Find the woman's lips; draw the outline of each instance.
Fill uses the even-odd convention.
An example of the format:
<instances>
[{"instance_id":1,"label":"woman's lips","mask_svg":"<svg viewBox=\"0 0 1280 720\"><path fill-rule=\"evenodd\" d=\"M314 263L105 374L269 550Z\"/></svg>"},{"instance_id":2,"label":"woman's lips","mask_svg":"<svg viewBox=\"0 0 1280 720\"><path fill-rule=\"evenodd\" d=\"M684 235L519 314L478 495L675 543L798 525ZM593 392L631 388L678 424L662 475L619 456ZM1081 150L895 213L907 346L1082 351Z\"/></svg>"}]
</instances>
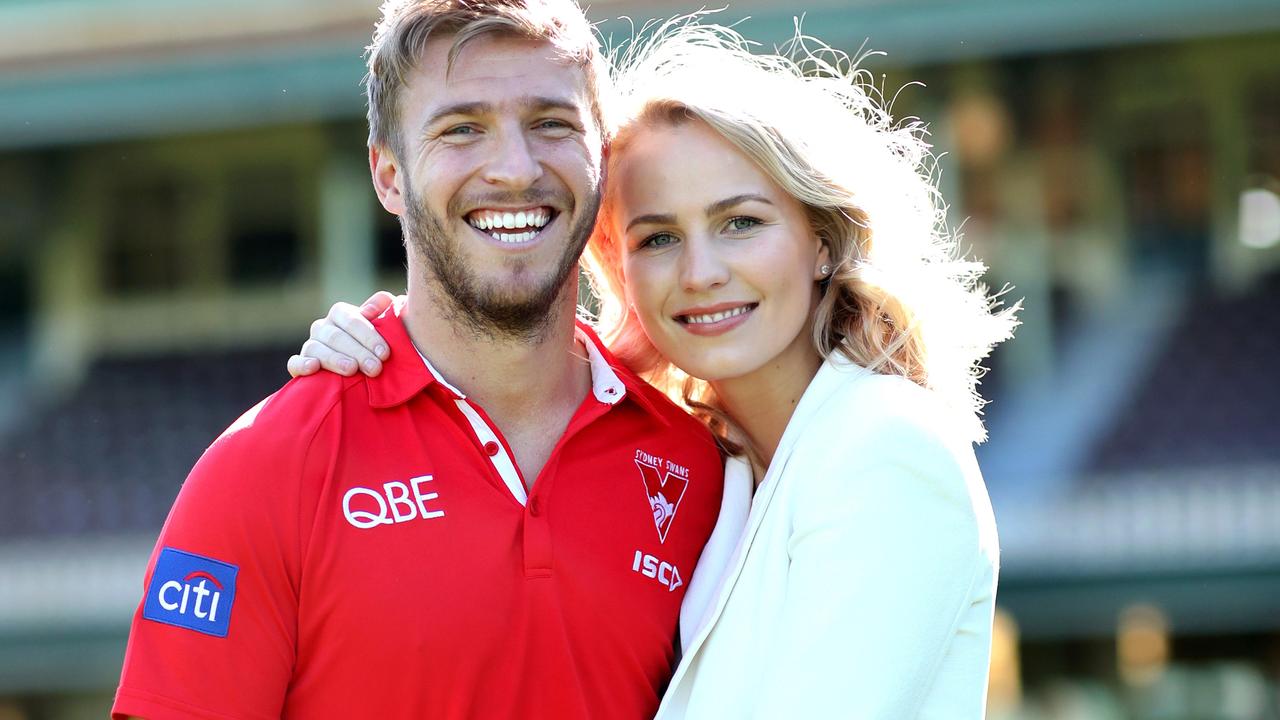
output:
<instances>
[{"instance_id":1,"label":"woman's lips","mask_svg":"<svg viewBox=\"0 0 1280 720\"><path fill-rule=\"evenodd\" d=\"M703 336L711 336L723 334L746 322L757 307L759 303L739 304L698 308L677 314L675 318L681 327L692 334Z\"/></svg>"}]
</instances>

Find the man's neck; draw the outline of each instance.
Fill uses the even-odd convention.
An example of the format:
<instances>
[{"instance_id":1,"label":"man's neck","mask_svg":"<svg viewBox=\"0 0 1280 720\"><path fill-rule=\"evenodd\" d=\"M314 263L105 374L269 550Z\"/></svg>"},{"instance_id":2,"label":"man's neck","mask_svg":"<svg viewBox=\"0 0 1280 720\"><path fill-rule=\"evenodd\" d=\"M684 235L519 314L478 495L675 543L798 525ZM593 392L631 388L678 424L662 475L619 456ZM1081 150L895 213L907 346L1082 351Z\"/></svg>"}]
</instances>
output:
<instances>
[{"instance_id":1,"label":"man's neck","mask_svg":"<svg viewBox=\"0 0 1280 720\"><path fill-rule=\"evenodd\" d=\"M415 345L447 381L482 407L499 426L513 431L547 411L569 404L576 408L590 388L590 369L584 361L586 352L575 343L576 288L567 287L553 306L545 328L533 338L515 338L500 334L487 334L460 324L441 311L442 303L434 297L434 288L410 283L404 314L405 326Z\"/></svg>"}]
</instances>

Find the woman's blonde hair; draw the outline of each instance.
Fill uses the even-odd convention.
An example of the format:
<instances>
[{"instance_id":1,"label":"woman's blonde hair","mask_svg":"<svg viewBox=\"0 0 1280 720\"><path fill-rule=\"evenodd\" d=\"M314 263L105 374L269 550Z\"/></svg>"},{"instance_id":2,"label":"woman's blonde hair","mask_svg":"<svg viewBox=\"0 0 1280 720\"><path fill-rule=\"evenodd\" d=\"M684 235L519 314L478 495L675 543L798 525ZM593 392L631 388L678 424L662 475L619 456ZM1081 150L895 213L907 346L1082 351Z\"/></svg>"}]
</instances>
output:
<instances>
[{"instance_id":1,"label":"woman's blonde hair","mask_svg":"<svg viewBox=\"0 0 1280 720\"><path fill-rule=\"evenodd\" d=\"M894 124L865 72L847 56L800 35L779 54L752 54L748 42L733 30L688 16L651 29L616 53L619 122L611 148L611 164L627 151L630 138L641 128L701 121L725 138L806 208L812 229L829 250L833 270L822 292L812 327L813 346L824 358L836 352L875 372L901 376L938 393L957 413L969 439L985 440L976 385L981 373L979 363L995 344L1012 336L1017 306L1002 310L977 279L986 270L982 263L959 256L957 238L945 225L945 209L936 187L934 161L920 123ZM628 305L611 191L607 193L583 262L600 301L599 323L602 336L621 360L705 419L731 452L744 449L732 440L732 421L716 409L707 383L684 375L654 349Z\"/></svg>"}]
</instances>

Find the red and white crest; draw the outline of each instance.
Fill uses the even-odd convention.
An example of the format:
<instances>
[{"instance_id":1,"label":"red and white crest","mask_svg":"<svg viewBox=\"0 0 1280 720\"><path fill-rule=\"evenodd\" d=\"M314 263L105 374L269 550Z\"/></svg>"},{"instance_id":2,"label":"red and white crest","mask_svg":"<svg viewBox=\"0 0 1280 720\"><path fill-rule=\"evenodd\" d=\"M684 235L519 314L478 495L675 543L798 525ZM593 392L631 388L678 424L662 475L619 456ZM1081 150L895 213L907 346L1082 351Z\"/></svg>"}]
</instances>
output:
<instances>
[{"instance_id":1,"label":"red and white crest","mask_svg":"<svg viewBox=\"0 0 1280 720\"><path fill-rule=\"evenodd\" d=\"M665 471L656 464L647 462L637 458L635 462L640 470L646 493L652 509L653 517L661 542L665 542L665 538L672 523L688 484L687 479L669 471Z\"/></svg>"}]
</instances>

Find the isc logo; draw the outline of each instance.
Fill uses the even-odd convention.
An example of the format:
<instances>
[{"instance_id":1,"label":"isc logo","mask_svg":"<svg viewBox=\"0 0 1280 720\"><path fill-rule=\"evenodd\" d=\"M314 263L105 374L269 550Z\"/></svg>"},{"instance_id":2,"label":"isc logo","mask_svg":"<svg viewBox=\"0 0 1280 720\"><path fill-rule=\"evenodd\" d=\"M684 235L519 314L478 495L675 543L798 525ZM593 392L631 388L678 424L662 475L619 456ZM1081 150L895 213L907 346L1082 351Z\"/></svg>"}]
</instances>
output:
<instances>
[{"instance_id":1,"label":"isc logo","mask_svg":"<svg viewBox=\"0 0 1280 720\"><path fill-rule=\"evenodd\" d=\"M143 613L144 618L224 638L228 631L238 567L227 563L171 548L163 548L157 560L144 604Z\"/></svg>"},{"instance_id":2,"label":"isc logo","mask_svg":"<svg viewBox=\"0 0 1280 720\"><path fill-rule=\"evenodd\" d=\"M633 562L633 571L638 572L647 577L656 579L660 584L667 587L670 593L683 584L677 567L669 563L660 560L653 556L636 549Z\"/></svg>"}]
</instances>

